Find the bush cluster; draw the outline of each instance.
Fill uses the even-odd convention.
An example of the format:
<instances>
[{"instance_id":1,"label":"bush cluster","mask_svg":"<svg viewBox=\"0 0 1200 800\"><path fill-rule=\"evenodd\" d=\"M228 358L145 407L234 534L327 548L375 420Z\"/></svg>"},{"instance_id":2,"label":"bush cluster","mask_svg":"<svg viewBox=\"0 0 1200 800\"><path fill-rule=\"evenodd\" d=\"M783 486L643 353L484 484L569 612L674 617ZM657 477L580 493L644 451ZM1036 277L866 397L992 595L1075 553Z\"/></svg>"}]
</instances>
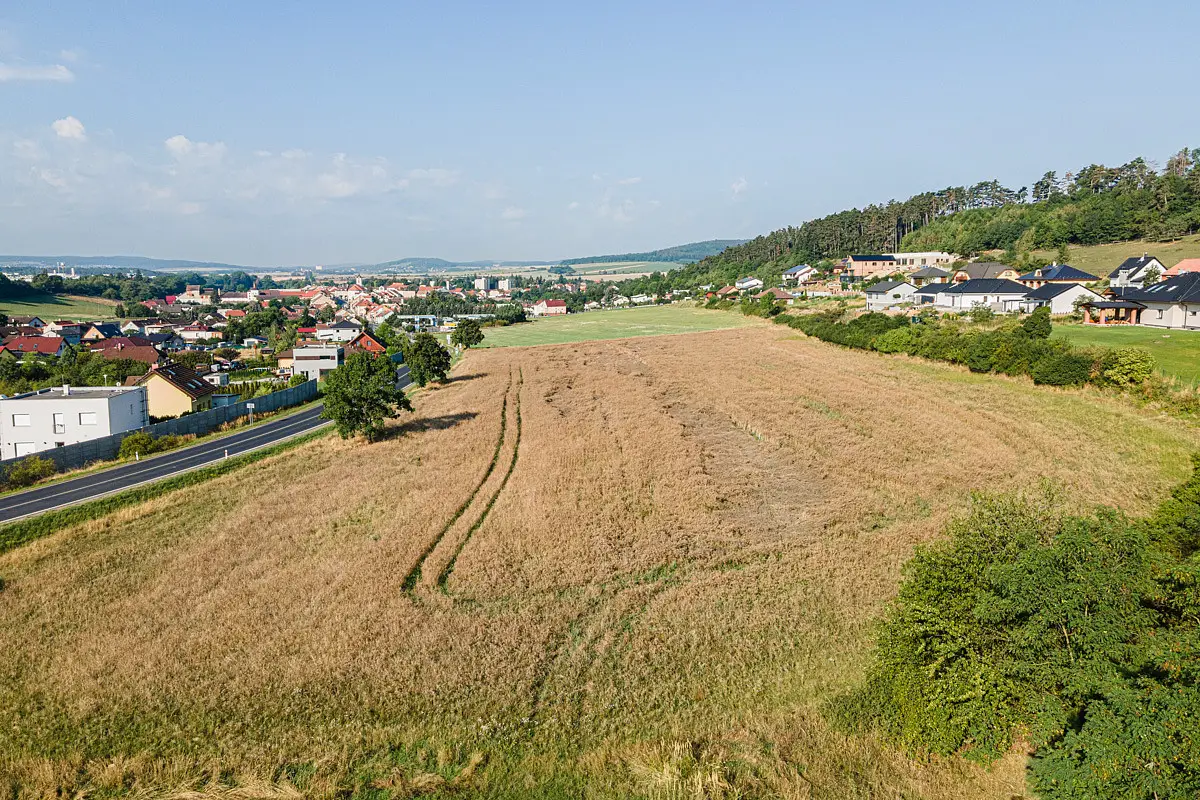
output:
<instances>
[{"instance_id":1,"label":"bush cluster","mask_svg":"<svg viewBox=\"0 0 1200 800\"><path fill-rule=\"evenodd\" d=\"M139 431L126 436L121 442L118 453L119 459L132 459L139 455L148 455L174 449L182 445L187 441L186 437L172 434L165 435L157 438L144 431Z\"/></svg>"},{"instance_id":2,"label":"bush cluster","mask_svg":"<svg viewBox=\"0 0 1200 800\"><path fill-rule=\"evenodd\" d=\"M1108 508L1083 517L1059 514L1051 493L1039 501L1001 496L979 497L969 517L951 525L948 539L918 551L907 567L900 593L878 635L874 660L864 684L834 703L835 718L852 729L877 728L915 754L957 754L986 763L1003 756L1019 734L1036 749L1028 775L1033 789L1045 798L1192 798L1200 796L1200 682L1200 457L1194 474L1148 519L1133 521Z\"/></svg>"},{"instance_id":3,"label":"bush cluster","mask_svg":"<svg viewBox=\"0 0 1200 800\"><path fill-rule=\"evenodd\" d=\"M888 353L901 353L967 366L972 372L1030 376L1038 384L1058 386L1078 386L1087 383L1106 387L1129 388L1144 385L1154 375L1155 361L1147 350L1136 348L1078 348L1065 341L1049 339L1051 327L1046 309L1039 310L1019 324L1008 322L993 330L962 324L957 320L924 320L913 323L908 317L869 313L845 323L838 321L837 314L790 316L776 319L816 338L849 347Z\"/></svg>"},{"instance_id":4,"label":"bush cluster","mask_svg":"<svg viewBox=\"0 0 1200 800\"><path fill-rule=\"evenodd\" d=\"M57 469L55 462L51 459L35 455L31 455L8 467L2 474L4 485L8 488L21 488L30 486L56 473Z\"/></svg>"}]
</instances>

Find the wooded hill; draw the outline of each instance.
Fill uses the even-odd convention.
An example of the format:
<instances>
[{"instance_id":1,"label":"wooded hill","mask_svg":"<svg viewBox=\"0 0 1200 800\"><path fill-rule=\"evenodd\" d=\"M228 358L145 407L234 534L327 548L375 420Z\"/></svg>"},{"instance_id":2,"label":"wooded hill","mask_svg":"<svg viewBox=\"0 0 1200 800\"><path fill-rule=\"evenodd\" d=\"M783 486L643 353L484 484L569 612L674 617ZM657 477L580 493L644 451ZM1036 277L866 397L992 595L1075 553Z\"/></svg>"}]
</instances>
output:
<instances>
[{"instance_id":1,"label":"wooded hill","mask_svg":"<svg viewBox=\"0 0 1200 800\"><path fill-rule=\"evenodd\" d=\"M697 284L739 273L774 274L797 264L836 259L855 253L942 250L967 256L991 249L1004 249L1013 261L1032 250L1071 245L1089 245L1140 238L1166 241L1200 230L1200 149L1184 149L1169 158L1163 171L1141 157L1116 168L1093 164L1061 178L1054 171L1047 172L1031 186L1013 190L994 180L922 193L905 200L848 210L767 234L709 257L680 272L678 278Z\"/></svg>"},{"instance_id":2,"label":"wooded hill","mask_svg":"<svg viewBox=\"0 0 1200 800\"><path fill-rule=\"evenodd\" d=\"M710 240L701 242L691 243L648 252L605 255L563 260L562 265L573 265L602 263L637 262L689 263L717 254L729 247L744 244L745 240Z\"/></svg>"}]
</instances>

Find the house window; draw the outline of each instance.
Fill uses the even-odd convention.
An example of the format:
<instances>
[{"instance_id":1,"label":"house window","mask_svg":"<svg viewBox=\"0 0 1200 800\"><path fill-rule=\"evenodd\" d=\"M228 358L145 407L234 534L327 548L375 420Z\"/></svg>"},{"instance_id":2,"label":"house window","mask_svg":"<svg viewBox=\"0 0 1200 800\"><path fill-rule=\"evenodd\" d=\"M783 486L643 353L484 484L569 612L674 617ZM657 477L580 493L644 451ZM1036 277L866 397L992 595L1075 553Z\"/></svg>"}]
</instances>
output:
<instances>
[{"instance_id":1,"label":"house window","mask_svg":"<svg viewBox=\"0 0 1200 800\"><path fill-rule=\"evenodd\" d=\"M1156 319L1162 319L1164 313L1162 309L1157 309L1156 312Z\"/></svg>"},{"instance_id":2,"label":"house window","mask_svg":"<svg viewBox=\"0 0 1200 800\"><path fill-rule=\"evenodd\" d=\"M54 433L59 434L65 433L66 429L65 420L65 414L60 412L55 412L53 415L53 421Z\"/></svg>"},{"instance_id":3,"label":"house window","mask_svg":"<svg viewBox=\"0 0 1200 800\"><path fill-rule=\"evenodd\" d=\"M79 424L82 426L93 426L97 424L97 412L79 412Z\"/></svg>"},{"instance_id":4,"label":"house window","mask_svg":"<svg viewBox=\"0 0 1200 800\"><path fill-rule=\"evenodd\" d=\"M31 423L29 414L12 414L12 423L13 427L29 427Z\"/></svg>"}]
</instances>

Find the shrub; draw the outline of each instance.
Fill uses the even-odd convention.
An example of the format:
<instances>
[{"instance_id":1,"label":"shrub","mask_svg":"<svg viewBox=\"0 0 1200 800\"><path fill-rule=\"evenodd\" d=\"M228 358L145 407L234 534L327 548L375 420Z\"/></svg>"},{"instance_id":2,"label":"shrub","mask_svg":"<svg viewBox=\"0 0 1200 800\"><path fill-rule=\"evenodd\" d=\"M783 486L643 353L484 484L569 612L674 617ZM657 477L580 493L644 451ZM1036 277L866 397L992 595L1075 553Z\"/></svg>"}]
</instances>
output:
<instances>
[{"instance_id":1,"label":"shrub","mask_svg":"<svg viewBox=\"0 0 1200 800\"><path fill-rule=\"evenodd\" d=\"M1021 327L1027 335L1033 338L1048 339L1052 332L1052 324L1050 318L1050 309L1044 306L1035 309L1029 317L1024 320Z\"/></svg>"},{"instance_id":2,"label":"shrub","mask_svg":"<svg viewBox=\"0 0 1200 800\"><path fill-rule=\"evenodd\" d=\"M968 313L971 322L980 323L988 322L994 318L995 314L990 307L983 305L974 305Z\"/></svg>"},{"instance_id":3,"label":"shrub","mask_svg":"<svg viewBox=\"0 0 1200 800\"><path fill-rule=\"evenodd\" d=\"M1153 376L1156 364L1153 355L1147 350L1140 348L1122 348L1110 350L1102 357L1100 365L1100 375L1104 383L1116 386L1125 387L1141 385Z\"/></svg>"},{"instance_id":4,"label":"shrub","mask_svg":"<svg viewBox=\"0 0 1200 800\"><path fill-rule=\"evenodd\" d=\"M23 487L30 486L54 474L58 470L55 462L48 458L35 455L30 455L8 468L4 475L5 481L10 487Z\"/></svg>"},{"instance_id":5,"label":"shrub","mask_svg":"<svg viewBox=\"0 0 1200 800\"><path fill-rule=\"evenodd\" d=\"M118 457L122 459L134 458L138 454L149 454L154 452L154 438L148 432L138 431L123 438L119 446Z\"/></svg>"},{"instance_id":6,"label":"shrub","mask_svg":"<svg viewBox=\"0 0 1200 800\"><path fill-rule=\"evenodd\" d=\"M1081 352L1065 351L1048 355L1037 362L1030 371L1035 384L1059 386L1077 386L1086 383L1090 378L1093 359Z\"/></svg>"},{"instance_id":7,"label":"shrub","mask_svg":"<svg viewBox=\"0 0 1200 800\"><path fill-rule=\"evenodd\" d=\"M882 353L892 353L907 352L913 341L913 335L910 329L905 327L890 330L876 337L874 344L876 350Z\"/></svg>"}]
</instances>

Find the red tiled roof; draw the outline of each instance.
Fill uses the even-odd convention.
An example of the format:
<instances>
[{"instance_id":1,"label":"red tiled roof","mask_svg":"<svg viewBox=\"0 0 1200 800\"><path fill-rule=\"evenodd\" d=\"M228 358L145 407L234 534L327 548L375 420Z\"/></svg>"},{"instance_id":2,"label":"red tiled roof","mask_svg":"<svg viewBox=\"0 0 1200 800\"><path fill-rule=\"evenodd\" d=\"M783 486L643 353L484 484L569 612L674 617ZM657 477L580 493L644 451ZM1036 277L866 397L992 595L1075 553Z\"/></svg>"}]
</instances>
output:
<instances>
[{"instance_id":1,"label":"red tiled roof","mask_svg":"<svg viewBox=\"0 0 1200 800\"><path fill-rule=\"evenodd\" d=\"M564 300L552 299L541 301L547 307L566 307L566 303Z\"/></svg>"},{"instance_id":2,"label":"red tiled roof","mask_svg":"<svg viewBox=\"0 0 1200 800\"><path fill-rule=\"evenodd\" d=\"M43 355L56 355L65 343L63 338L55 336L20 336L12 339L4 345L4 349L14 353L35 353Z\"/></svg>"}]
</instances>

